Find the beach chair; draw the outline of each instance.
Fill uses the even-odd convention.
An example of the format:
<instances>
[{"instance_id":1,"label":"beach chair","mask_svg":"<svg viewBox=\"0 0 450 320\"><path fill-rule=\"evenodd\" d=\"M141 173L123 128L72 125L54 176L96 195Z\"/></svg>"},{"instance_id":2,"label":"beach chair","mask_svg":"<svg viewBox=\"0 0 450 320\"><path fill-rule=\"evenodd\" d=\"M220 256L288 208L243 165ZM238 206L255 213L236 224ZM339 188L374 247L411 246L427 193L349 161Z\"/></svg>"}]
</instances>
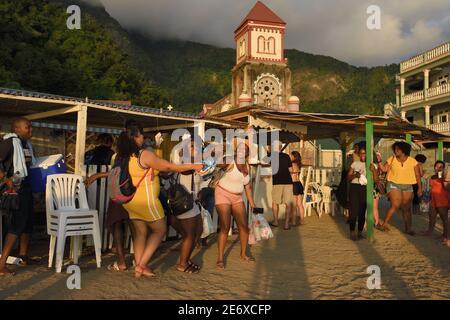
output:
<instances>
[{"instance_id":1,"label":"beach chair","mask_svg":"<svg viewBox=\"0 0 450 320\"><path fill-rule=\"evenodd\" d=\"M66 237L74 237L73 246L73 259L75 264L77 264L81 249L81 244L82 236L87 235L92 235L95 249L97 267L100 268L101 264L101 239L98 216L97 210L91 210L88 205L85 188L82 176L70 174L58 174L47 176L46 197L47 231L50 236L49 257L48 267L52 267L56 244L56 272L60 273L62 268L65 243Z\"/></svg>"},{"instance_id":2,"label":"beach chair","mask_svg":"<svg viewBox=\"0 0 450 320\"><path fill-rule=\"evenodd\" d=\"M320 218L321 214L320 209L320 204L322 200L322 197L319 184L315 182L311 182L308 186L308 189L304 190L306 191L304 196L305 198L305 202L304 206L305 210L305 216L311 216L311 212L313 208L314 208L319 216Z\"/></svg>"},{"instance_id":3,"label":"beach chair","mask_svg":"<svg viewBox=\"0 0 450 320\"><path fill-rule=\"evenodd\" d=\"M307 193L309 189L309 184L310 186L311 181L313 181L313 176L312 178L313 173L313 169L312 167L308 167L306 173L304 182L303 187L304 185L304 191L305 193L303 199L303 205L305 209L306 207L306 199Z\"/></svg>"},{"instance_id":4,"label":"beach chair","mask_svg":"<svg viewBox=\"0 0 450 320\"><path fill-rule=\"evenodd\" d=\"M331 187L327 186L322 186L320 187L321 197L322 195L321 201L319 205L319 216L323 215L321 213L330 214L330 212L333 217L335 214L336 201L333 197L332 191L334 190Z\"/></svg>"}]
</instances>

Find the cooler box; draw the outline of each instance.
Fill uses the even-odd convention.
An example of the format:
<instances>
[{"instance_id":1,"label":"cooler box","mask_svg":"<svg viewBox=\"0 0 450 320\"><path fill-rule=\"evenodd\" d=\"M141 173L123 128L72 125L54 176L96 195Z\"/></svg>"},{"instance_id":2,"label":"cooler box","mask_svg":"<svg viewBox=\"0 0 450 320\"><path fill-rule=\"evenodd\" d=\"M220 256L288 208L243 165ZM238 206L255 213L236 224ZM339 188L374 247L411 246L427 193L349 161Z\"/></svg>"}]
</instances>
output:
<instances>
[{"instance_id":1,"label":"cooler box","mask_svg":"<svg viewBox=\"0 0 450 320\"><path fill-rule=\"evenodd\" d=\"M63 174L67 172L67 168L62 154L56 154L43 157L36 158L36 163L31 167L30 174L32 189L33 192L45 192L46 186L47 176L54 174Z\"/></svg>"}]
</instances>

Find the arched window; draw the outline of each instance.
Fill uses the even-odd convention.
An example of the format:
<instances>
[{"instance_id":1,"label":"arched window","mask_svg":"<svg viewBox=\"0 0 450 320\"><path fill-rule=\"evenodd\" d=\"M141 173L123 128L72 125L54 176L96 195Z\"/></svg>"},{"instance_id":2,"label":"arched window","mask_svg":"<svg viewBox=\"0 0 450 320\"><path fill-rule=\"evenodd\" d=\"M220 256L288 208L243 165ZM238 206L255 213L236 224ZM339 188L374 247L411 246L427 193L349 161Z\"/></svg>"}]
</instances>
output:
<instances>
[{"instance_id":1,"label":"arched window","mask_svg":"<svg viewBox=\"0 0 450 320\"><path fill-rule=\"evenodd\" d=\"M264 36L259 36L258 39L258 45L257 52L260 53L264 53L265 51L265 40Z\"/></svg>"},{"instance_id":2,"label":"arched window","mask_svg":"<svg viewBox=\"0 0 450 320\"><path fill-rule=\"evenodd\" d=\"M245 55L246 51L246 42L244 38L240 43L239 50L239 57L241 57Z\"/></svg>"},{"instance_id":3,"label":"arched window","mask_svg":"<svg viewBox=\"0 0 450 320\"><path fill-rule=\"evenodd\" d=\"M275 43L275 39L274 37L270 37L268 40L268 49L267 53L274 54L276 53Z\"/></svg>"}]
</instances>

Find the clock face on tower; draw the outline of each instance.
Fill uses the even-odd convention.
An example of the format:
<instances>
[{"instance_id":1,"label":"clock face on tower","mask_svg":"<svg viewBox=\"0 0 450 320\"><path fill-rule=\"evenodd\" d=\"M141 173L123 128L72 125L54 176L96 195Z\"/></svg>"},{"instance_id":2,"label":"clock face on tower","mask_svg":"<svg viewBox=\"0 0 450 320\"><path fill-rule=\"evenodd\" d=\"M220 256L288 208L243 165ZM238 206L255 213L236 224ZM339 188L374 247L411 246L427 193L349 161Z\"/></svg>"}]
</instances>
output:
<instances>
[{"instance_id":1,"label":"clock face on tower","mask_svg":"<svg viewBox=\"0 0 450 320\"><path fill-rule=\"evenodd\" d=\"M278 101L277 97L281 94L281 86L280 82L277 77L271 74L261 74L255 82L254 87L254 92L257 96L257 104L262 104L268 106L278 105Z\"/></svg>"}]
</instances>

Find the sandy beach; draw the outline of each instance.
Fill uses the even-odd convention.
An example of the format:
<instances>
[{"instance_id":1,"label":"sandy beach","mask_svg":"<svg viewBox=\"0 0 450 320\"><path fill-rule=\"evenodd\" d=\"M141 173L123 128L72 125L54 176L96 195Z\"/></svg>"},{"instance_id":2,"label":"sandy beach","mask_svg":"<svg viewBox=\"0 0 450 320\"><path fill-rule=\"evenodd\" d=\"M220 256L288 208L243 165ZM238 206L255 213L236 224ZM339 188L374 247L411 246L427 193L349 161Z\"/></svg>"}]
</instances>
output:
<instances>
[{"instance_id":1,"label":"sandy beach","mask_svg":"<svg viewBox=\"0 0 450 320\"><path fill-rule=\"evenodd\" d=\"M343 215L316 217L307 217L307 224L287 231L280 228L274 229L275 238L252 247L256 263L244 263L239 258L239 243L236 235L230 236L227 249L226 269L222 271L215 269L216 253L216 240L212 240L209 248L195 250L193 260L204 266L201 273L196 275L184 274L174 270L178 252L172 250L177 243L173 241L163 244L151 264L159 275L154 279L135 279L132 271L121 273L109 271L105 267L114 261L113 254L104 255L102 269L96 269L93 256L81 257L81 290L69 290L66 286L68 275L63 267L62 274L56 274L53 269L47 269L47 240L43 239L33 243L31 255L42 259L39 264L27 267L12 267L18 274L13 277L2 277L0 283L0 299L450 299L450 249L439 244L437 230L432 237L406 236L398 229L403 224L398 213L393 222L394 228L388 233L376 232L376 242L372 244L365 240L354 242L347 239L347 227ZM381 290L368 290L366 284L369 275L365 272L369 265L378 265L381 269ZM427 222L426 215L414 216L415 231L424 229Z\"/></svg>"}]
</instances>

